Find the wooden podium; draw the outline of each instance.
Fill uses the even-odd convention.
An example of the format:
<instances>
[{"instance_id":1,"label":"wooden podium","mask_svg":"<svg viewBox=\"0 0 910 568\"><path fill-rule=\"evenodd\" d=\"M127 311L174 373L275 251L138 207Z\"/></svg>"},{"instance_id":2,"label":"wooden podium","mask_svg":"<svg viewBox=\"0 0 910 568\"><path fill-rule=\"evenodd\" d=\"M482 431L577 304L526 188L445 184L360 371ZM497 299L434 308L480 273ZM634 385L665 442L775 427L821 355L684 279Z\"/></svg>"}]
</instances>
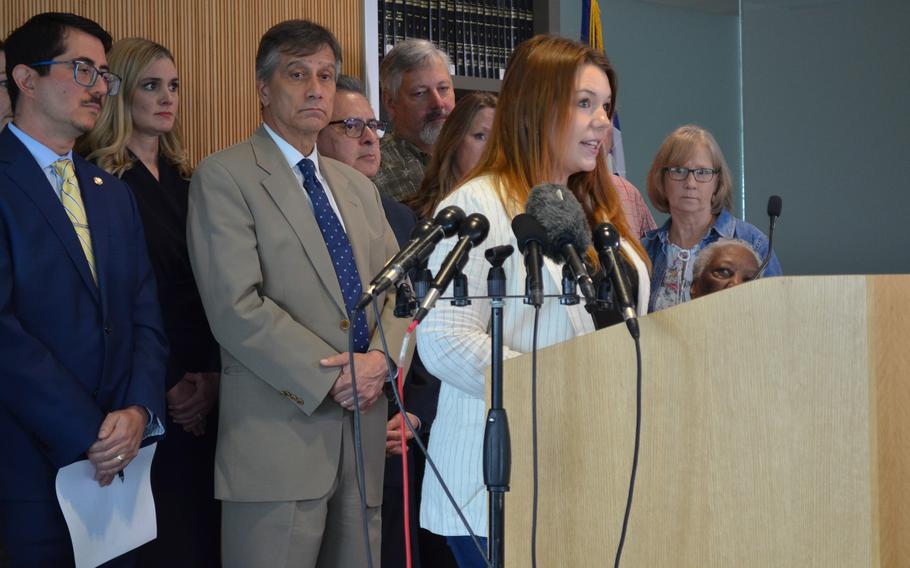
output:
<instances>
[{"instance_id":1,"label":"wooden podium","mask_svg":"<svg viewBox=\"0 0 910 568\"><path fill-rule=\"evenodd\" d=\"M639 470L622 566L633 567L808 567L910 566L910 276L770 277L642 318L643 410ZM633 452L636 371L634 342L621 324L538 352L539 488L538 567L611 567L621 528ZM530 355L506 362L504 394L512 438L512 485L506 499L506 566L529 567L532 501Z\"/></svg>"}]
</instances>

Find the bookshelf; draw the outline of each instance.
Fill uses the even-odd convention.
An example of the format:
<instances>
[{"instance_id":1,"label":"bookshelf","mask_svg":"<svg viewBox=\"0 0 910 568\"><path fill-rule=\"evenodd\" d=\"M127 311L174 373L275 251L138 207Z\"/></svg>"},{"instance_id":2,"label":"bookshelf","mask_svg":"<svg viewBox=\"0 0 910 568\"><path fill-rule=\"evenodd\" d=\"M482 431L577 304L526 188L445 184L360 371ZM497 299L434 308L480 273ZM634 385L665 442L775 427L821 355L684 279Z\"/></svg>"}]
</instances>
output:
<instances>
[{"instance_id":1,"label":"bookshelf","mask_svg":"<svg viewBox=\"0 0 910 568\"><path fill-rule=\"evenodd\" d=\"M448 53L452 63L450 70L456 91L484 91L497 92L510 54L516 45L538 33L559 33L559 0L377 0L378 52L379 59L399 41L409 38L428 39Z\"/></svg>"}]
</instances>

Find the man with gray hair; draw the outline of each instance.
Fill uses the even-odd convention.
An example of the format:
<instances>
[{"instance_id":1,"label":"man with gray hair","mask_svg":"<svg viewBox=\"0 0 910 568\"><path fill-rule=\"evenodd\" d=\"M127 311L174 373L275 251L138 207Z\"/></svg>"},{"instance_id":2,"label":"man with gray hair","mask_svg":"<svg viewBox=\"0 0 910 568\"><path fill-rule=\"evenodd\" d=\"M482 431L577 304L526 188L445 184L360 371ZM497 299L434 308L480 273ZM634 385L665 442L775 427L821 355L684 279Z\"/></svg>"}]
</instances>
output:
<instances>
[{"instance_id":1,"label":"man with gray hair","mask_svg":"<svg viewBox=\"0 0 910 568\"><path fill-rule=\"evenodd\" d=\"M256 79L263 124L249 139L202 160L191 181L188 222L190 259L211 328L222 349L222 376L215 474L215 496L223 501L222 554L224 567L305 567L366 566L368 555L363 535L353 431L354 396L348 350L350 332L361 414L364 484L370 555L378 566L387 405L381 391L386 377L386 359L371 311L355 313L353 308L370 279L398 249L373 183L355 169L319 154L316 137L330 120L342 51L331 31L309 21L291 20L277 24L262 36L256 58ZM393 356L398 354L407 321L393 318L394 300L384 295L376 298Z\"/></svg>"},{"instance_id":2,"label":"man with gray hair","mask_svg":"<svg viewBox=\"0 0 910 568\"><path fill-rule=\"evenodd\" d=\"M383 59L380 69L380 82L382 90L382 99L392 124L392 134L383 138L381 144L382 162L379 171L373 180L381 192L399 201L418 191L424 176L425 168L444 122L455 106L454 89L449 71L450 62L446 54L429 41L421 39L409 39L398 43Z\"/></svg>"},{"instance_id":3,"label":"man with gray hair","mask_svg":"<svg viewBox=\"0 0 910 568\"><path fill-rule=\"evenodd\" d=\"M690 294L693 299L744 283L754 279L761 262L759 255L749 243L740 239L723 238L708 245L698 254L693 267L693 280L690 290Z\"/></svg>"}]
</instances>

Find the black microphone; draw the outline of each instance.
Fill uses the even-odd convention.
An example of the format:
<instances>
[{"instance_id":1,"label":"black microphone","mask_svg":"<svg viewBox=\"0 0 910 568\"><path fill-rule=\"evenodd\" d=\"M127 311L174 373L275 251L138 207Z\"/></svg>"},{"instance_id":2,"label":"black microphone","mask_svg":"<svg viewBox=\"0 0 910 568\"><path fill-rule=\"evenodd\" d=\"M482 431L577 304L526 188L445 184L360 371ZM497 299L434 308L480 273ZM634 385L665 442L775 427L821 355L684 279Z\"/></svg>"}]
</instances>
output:
<instances>
[{"instance_id":1,"label":"black microphone","mask_svg":"<svg viewBox=\"0 0 910 568\"><path fill-rule=\"evenodd\" d=\"M594 247L597 252L604 270L608 273L611 280L614 302L617 306L633 338L638 338L640 334L637 318L636 305L631 296L628 280L623 270L623 265L618 261L617 256L620 246L620 235L616 228L610 223L602 223L595 228L593 232Z\"/></svg>"},{"instance_id":2,"label":"black microphone","mask_svg":"<svg viewBox=\"0 0 910 568\"><path fill-rule=\"evenodd\" d=\"M486 217L478 213L473 213L466 218L459 229L459 240L443 261L435 278L431 283L427 294L416 313L414 320L419 324L426 316L433 307L438 299L449 285L451 281L462 269L468 258L468 252L475 246L483 242L487 236L490 225Z\"/></svg>"},{"instance_id":3,"label":"black microphone","mask_svg":"<svg viewBox=\"0 0 910 568\"><path fill-rule=\"evenodd\" d=\"M587 250L591 243L588 224L582 206L567 187L553 184L540 184L532 189L526 206L526 212L536 218L546 231L549 244L543 251L544 255L560 263L564 262L569 265L574 273L576 281L586 301L586 307L590 309L596 304L596 291L592 280L579 253Z\"/></svg>"},{"instance_id":4,"label":"black microphone","mask_svg":"<svg viewBox=\"0 0 910 568\"><path fill-rule=\"evenodd\" d=\"M768 199L767 209L767 213L770 219L769 224L769 233L768 238L769 240L767 253L756 273L754 279L760 278L770 261L773 251L772 247L773 239L773 234L777 218L781 215L782 207L782 198L777 195L773 195Z\"/></svg>"},{"instance_id":5,"label":"black microphone","mask_svg":"<svg viewBox=\"0 0 910 568\"><path fill-rule=\"evenodd\" d=\"M519 251L524 255L524 261L527 275L526 280L526 286L525 303L538 307L542 305L544 296L542 276L542 258L543 250L548 244L546 230L536 218L526 213L516 215L511 224L512 230L516 237Z\"/></svg>"},{"instance_id":6,"label":"black microphone","mask_svg":"<svg viewBox=\"0 0 910 568\"><path fill-rule=\"evenodd\" d=\"M373 301L373 299L389 287L401 280L409 271L418 265L430 255L438 242L445 238L453 236L458 230L465 218L465 212L457 206L448 206L440 211L431 222L423 221L417 225L411 234L411 238L401 250L389 260L380 272L372 281L355 306L355 310L363 309Z\"/></svg>"}]
</instances>

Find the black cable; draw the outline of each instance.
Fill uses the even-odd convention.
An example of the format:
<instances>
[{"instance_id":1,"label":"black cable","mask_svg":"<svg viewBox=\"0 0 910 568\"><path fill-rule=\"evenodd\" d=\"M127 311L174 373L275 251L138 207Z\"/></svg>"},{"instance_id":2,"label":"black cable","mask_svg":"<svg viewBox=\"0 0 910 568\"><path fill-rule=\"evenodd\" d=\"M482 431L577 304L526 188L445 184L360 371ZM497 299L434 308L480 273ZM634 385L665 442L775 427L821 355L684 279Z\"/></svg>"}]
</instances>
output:
<instances>
[{"instance_id":1,"label":"black cable","mask_svg":"<svg viewBox=\"0 0 910 568\"><path fill-rule=\"evenodd\" d=\"M396 383L397 371L392 368L390 358L386 357L390 383L392 381L394 399L407 427L411 433L415 442L424 456L434 475L467 531L488 568L492 568L486 553L463 513L443 479L406 412L404 404L400 397ZM384 352L389 355L388 346L377 305L373 301L373 308L377 326Z\"/></svg>"},{"instance_id":2,"label":"black cable","mask_svg":"<svg viewBox=\"0 0 910 568\"><path fill-rule=\"evenodd\" d=\"M361 417L356 379L354 357L354 334L357 327L355 319L359 312L354 311L348 335L348 350L351 378L354 421L354 443L356 472L360 503L362 526L368 568L372 568L373 564L370 543L369 527L367 517L367 511L365 489L365 477L363 452L361 434ZM364 313L360 312L362 317L366 317Z\"/></svg>"},{"instance_id":3,"label":"black cable","mask_svg":"<svg viewBox=\"0 0 910 568\"><path fill-rule=\"evenodd\" d=\"M538 427L537 404L537 355L539 322L540 306L534 306L534 315L532 349L532 376L531 380L532 408L532 447L533 465L532 469L533 475L532 520L531 547L531 562L532 568L536 568L537 542L538 496Z\"/></svg>"},{"instance_id":4,"label":"black cable","mask_svg":"<svg viewBox=\"0 0 910 568\"><path fill-rule=\"evenodd\" d=\"M637 366L636 387L636 413L635 436L632 466L627 500L622 527L620 538L615 555L614 568L618 568L619 566L627 530L633 498L639 455L642 406L642 372L641 351L639 338L635 337L636 357Z\"/></svg>"}]
</instances>

